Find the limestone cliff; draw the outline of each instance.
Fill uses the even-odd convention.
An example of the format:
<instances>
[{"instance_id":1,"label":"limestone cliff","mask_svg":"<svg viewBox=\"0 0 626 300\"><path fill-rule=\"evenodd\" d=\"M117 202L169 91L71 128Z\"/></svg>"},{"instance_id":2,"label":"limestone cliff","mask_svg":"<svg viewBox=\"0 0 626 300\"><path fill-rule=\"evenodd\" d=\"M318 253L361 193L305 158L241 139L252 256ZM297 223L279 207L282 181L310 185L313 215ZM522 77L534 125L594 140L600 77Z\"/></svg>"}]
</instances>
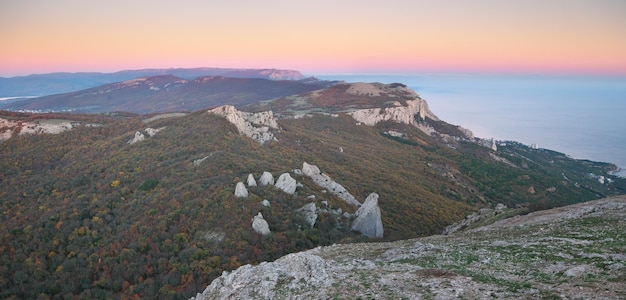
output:
<instances>
[{"instance_id":1,"label":"limestone cliff","mask_svg":"<svg viewBox=\"0 0 626 300\"><path fill-rule=\"evenodd\" d=\"M210 113L216 114L225 117L230 122L236 126L240 134L247 136L262 144L272 140L276 140L270 129L278 129L279 127L273 115L272 111L269 111L254 113L245 112L237 110L234 106L228 105L224 105L208 111Z\"/></svg>"}]
</instances>

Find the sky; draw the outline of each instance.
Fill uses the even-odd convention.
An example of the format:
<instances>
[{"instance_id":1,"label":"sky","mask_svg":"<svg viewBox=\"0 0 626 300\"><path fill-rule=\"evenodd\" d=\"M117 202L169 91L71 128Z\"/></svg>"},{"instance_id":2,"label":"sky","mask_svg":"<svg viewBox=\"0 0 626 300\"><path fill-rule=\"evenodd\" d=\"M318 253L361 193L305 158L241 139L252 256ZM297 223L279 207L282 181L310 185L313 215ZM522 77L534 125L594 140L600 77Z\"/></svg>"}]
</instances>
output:
<instances>
[{"instance_id":1,"label":"sky","mask_svg":"<svg viewBox=\"0 0 626 300\"><path fill-rule=\"evenodd\" d=\"M428 1L420 0L352 1L348 0L290 1L275 0L251 1L236 0L222 1L198 0L164 1L126 0L0 0L0 76L9 77L36 73L93 71L108 72L128 69L194 67L277 68L300 70L304 74L455 72L589 74L626 75L626 0L450 0Z\"/></svg>"}]
</instances>

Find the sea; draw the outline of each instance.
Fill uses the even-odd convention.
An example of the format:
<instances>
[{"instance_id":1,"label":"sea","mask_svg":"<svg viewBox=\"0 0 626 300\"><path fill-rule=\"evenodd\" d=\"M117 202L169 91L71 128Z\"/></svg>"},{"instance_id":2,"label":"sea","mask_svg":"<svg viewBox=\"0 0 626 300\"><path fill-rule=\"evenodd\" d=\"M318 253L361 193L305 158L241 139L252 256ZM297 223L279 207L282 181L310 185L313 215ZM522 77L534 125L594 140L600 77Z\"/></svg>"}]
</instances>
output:
<instances>
[{"instance_id":1,"label":"sea","mask_svg":"<svg viewBox=\"0 0 626 300\"><path fill-rule=\"evenodd\" d=\"M414 90L427 102L432 112L444 121L470 129L477 137L492 138L502 141L517 141L527 145L535 144L542 148L559 151L573 158L613 163L622 169L614 174L626 178L626 76L566 76L544 75L442 74L407 74L395 75L391 74L379 75L350 74L346 75L316 75L317 78L328 80L341 80L349 82L361 82L402 83Z\"/></svg>"}]
</instances>

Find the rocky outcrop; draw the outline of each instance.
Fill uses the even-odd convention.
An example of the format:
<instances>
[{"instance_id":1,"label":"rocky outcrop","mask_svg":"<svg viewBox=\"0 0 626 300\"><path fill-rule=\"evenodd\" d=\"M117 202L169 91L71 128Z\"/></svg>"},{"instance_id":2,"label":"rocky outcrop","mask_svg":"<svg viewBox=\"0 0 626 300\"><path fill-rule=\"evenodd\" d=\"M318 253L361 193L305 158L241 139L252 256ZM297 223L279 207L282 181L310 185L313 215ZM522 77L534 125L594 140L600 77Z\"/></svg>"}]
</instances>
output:
<instances>
[{"instance_id":1,"label":"rocky outcrop","mask_svg":"<svg viewBox=\"0 0 626 300\"><path fill-rule=\"evenodd\" d=\"M262 205L266 207L270 207L271 205L269 201L270 200L264 199L261 203Z\"/></svg>"},{"instance_id":2,"label":"rocky outcrop","mask_svg":"<svg viewBox=\"0 0 626 300\"><path fill-rule=\"evenodd\" d=\"M268 224L267 221L265 221L261 212L259 212L252 220L252 227L254 231L262 235L269 235L271 232Z\"/></svg>"},{"instance_id":3,"label":"rocky outcrop","mask_svg":"<svg viewBox=\"0 0 626 300\"><path fill-rule=\"evenodd\" d=\"M355 215L358 217L353 221L351 229L360 232L369 237L382 238L384 233L380 210L378 203L379 194L371 193L366 199L362 206L356 211Z\"/></svg>"},{"instance_id":4,"label":"rocky outcrop","mask_svg":"<svg viewBox=\"0 0 626 300\"><path fill-rule=\"evenodd\" d=\"M299 71L293 70L268 69L264 69L266 70L261 70L260 69L259 74L261 77L265 77L272 80L301 80L305 78Z\"/></svg>"},{"instance_id":5,"label":"rocky outcrop","mask_svg":"<svg viewBox=\"0 0 626 300\"><path fill-rule=\"evenodd\" d=\"M261 186L272 185L274 185L274 178L272 174L268 172L264 171L259 180Z\"/></svg>"},{"instance_id":6,"label":"rocky outcrop","mask_svg":"<svg viewBox=\"0 0 626 300\"><path fill-rule=\"evenodd\" d=\"M291 177L289 173L284 173L279 176L279 177L275 184L276 188L280 189L286 193L294 195L297 185L297 184L296 180Z\"/></svg>"},{"instance_id":7,"label":"rocky outcrop","mask_svg":"<svg viewBox=\"0 0 626 300\"><path fill-rule=\"evenodd\" d=\"M321 173L320 169L316 166L304 162L301 170L303 174L309 177L319 186L324 188L328 190L333 194L341 198L348 203L352 205L359 206L362 204L341 185L332 180L328 175Z\"/></svg>"},{"instance_id":8,"label":"rocky outcrop","mask_svg":"<svg viewBox=\"0 0 626 300\"><path fill-rule=\"evenodd\" d=\"M502 214L504 212L508 209L505 205L500 203L494 209L486 208L482 208L477 212L467 216L466 218L461 221L448 226L444 230L443 234L446 235L462 230L480 222L483 222L488 219L496 215Z\"/></svg>"},{"instance_id":9,"label":"rocky outcrop","mask_svg":"<svg viewBox=\"0 0 626 300\"><path fill-rule=\"evenodd\" d=\"M236 186L235 191L234 193L235 197L244 198L248 197L248 192L243 182L238 182Z\"/></svg>"},{"instance_id":10,"label":"rocky outcrop","mask_svg":"<svg viewBox=\"0 0 626 300\"><path fill-rule=\"evenodd\" d=\"M416 99L412 100L407 100L403 106L400 102L396 102L394 107L381 108L361 109L348 113L350 115L357 121L366 125L373 126L382 121L392 121L398 123L413 125L417 125L416 116L420 119L423 120L427 118L434 120L439 120L428 108L426 101L415 95Z\"/></svg>"},{"instance_id":11,"label":"rocky outcrop","mask_svg":"<svg viewBox=\"0 0 626 300\"><path fill-rule=\"evenodd\" d=\"M228 105L224 105L208 111L210 113L216 114L225 117L230 122L235 125L240 134L247 136L262 144L272 140L276 140L270 129L277 129L279 128L278 124L274 118L272 111L268 111L255 113L244 112L237 110L234 106Z\"/></svg>"},{"instance_id":12,"label":"rocky outcrop","mask_svg":"<svg viewBox=\"0 0 626 300\"><path fill-rule=\"evenodd\" d=\"M80 125L95 126L97 124L86 124L79 122L69 120L53 119L47 119L27 121L6 119L4 118L0 118L0 141L9 140L13 135L20 134L18 135L31 134L56 134L73 129Z\"/></svg>"},{"instance_id":13,"label":"rocky outcrop","mask_svg":"<svg viewBox=\"0 0 626 300\"><path fill-rule=\"evenodd\" d=\"M258 186L257 185L257 183L252 174L249 174L247 179L247 183L248 187Z\"/></svg>"},{"instance_id":14,"label":"rocky outcrop","mask_svg":"<svg viewBox=\"0 0 626 300\"><path fill-rule=\"evenodd\" d=\"M309 203L297 210L297 212L301 213L306 223L306 224L310 226L310 228L313 228L315 224L318 217L318 210L316 205L314 202L310 202L312 203Z\"/></svg>"},{"instance_id":15,"label":"rocky outcrop","mask_svg":"<svg viewBox=\"0 0 626 300\"><path fill-rule=\"evenodd\" d=\"M149 137L153 137L154 136L159 132L166 128L167 127L162 127L157 129L151 128L147 128L143 131L145 132L137 131L134 136L134 137L127 142L129 144L134 144L145 140Z\"/></svg>"},{"instance_id":16,"label":"rocky outcrop","mask_svg":"<svg viewBox=\"0 0 626 300\"><path fill-rule=\"evenodd\" d=\"M305 297L293 298L294 299L318 299L317 289L331 285L328 279L332 276L327 272L325 260L320 257L306 252L290 254L271 263L263 262L257 266L245 265L232 272L225 272L211 283L202 294L198 294L194 299L200 300L217 299L264 299L287 298L276 293L276 289L292 290Z\"/></svg>"},{"instance_id":17,"label":"rocky outcrop","mask_svg":"<svg viewBox=\"0 0 626 300\"><path fill-rule=\"evenodd\" d=\"M146 136L142 133L139 131L137 131L132 139L130 139L127 143L132 145L138 142L144 141L146 138Z\"/></svg>"}]
</instances>

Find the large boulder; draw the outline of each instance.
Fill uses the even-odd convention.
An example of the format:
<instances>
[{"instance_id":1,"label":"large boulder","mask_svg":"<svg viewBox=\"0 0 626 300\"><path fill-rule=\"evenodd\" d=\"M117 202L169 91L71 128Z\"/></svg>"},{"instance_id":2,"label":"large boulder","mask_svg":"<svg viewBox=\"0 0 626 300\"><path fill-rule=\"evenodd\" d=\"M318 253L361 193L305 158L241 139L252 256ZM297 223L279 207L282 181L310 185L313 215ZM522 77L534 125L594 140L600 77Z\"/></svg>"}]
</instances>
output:
<instances>
[{"instance_id":1,"label":"large boulder","mask_svg":"<svg viewBox=\"0 0 626 300\"><path fill-rule=\"evenodd\" d=\"M351 229L355 231L358 231L367 236L370 237L382 238L384 233L380 210L378 205L378 201L379 195L375 193L371 193L366 199L362 206L356 211L355 215L358 217L353 221Z\"/></svg>"},{"instance_id":2,"label":"large boulder","mask_svg":"<svg viewBox=\"0 0 626 300\"><path fill-rule=\"evenodd\" d=\"M297 186L297 184L296 180L291 177L289 173L284 173L279 176L279 177L275 184L275 187L280 189L289 194L294 194Z\"/></svg>"},{"instance_id":3,"label":"large boulder","mask_svg":"<svg viewBox=\"0 0 626 300\"><path fill-rule=\"evenodd\" d=\"M252 227L254 231L262 235L269 235L271 232L269 228L267 221L265 221L260 211L252 220Z\"/></svg>"},{"instance_id":4,"label":"large boulder","mask_svg":"<svg viewBox=\"0 0 626 300\"><path fill-rule=\"evenodd\" d=\"M311 202L297 210L303 217L307 225L308 225L312 228L313 228L315 224L318 217L317 207L315 203Z\"/></svg>"},{"instance_id":5,"label":"large boulder","mask_svg":"<svg viewBox=\"0 0 626 300\"><path fill-rule=\"evenodd\" d=\"M268 172L264 171L262 175L259 180L261 186L270 185L274 185L274 178L272 174Z\"/></svg>"},{"instance_id":6,"label":"large boulder","mask_svg":"<svg viewBox=\"0 0 626 300\"><path fill-rule=\"evenodd\" d=\"M250 186L248 187L257 186L257 183L252 174L249 174L247 180L247 185Z\"/></svg>"},{"instance_id":7,"label":"large boulder","mask_svg":"<svg viewBox=\"0 0 626 300\"><path fill-rule=\"evenodd\" d=\"M248 197L248 192L243 182L238 182L236 186L235 193L233 194L237 197L244 197L242 198Z\"/></svg>"}]
</instances>

